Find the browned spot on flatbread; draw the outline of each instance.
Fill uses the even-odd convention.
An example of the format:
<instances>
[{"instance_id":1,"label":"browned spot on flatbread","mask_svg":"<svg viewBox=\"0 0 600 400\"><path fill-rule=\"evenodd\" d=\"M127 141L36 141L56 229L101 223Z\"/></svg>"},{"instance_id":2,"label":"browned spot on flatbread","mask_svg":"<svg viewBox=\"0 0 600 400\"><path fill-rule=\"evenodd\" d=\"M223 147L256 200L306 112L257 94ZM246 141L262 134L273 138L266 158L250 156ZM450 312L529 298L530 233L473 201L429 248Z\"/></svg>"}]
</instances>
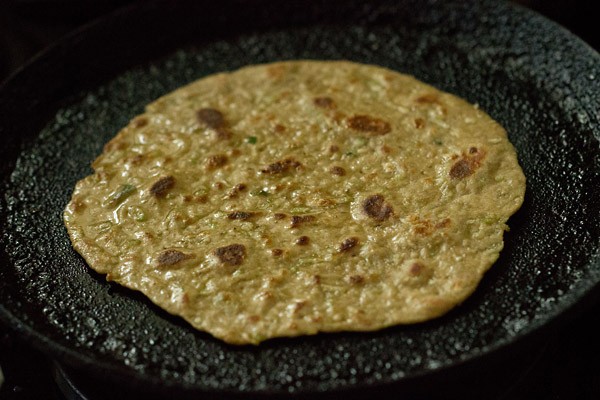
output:
<instances>
[{"instance_id":1,"label":"browned spot on flatbread","mask_svg":"<svg viewBox=\"0 0 600 400\"><path fill-rule=\"evenodd\" d=\"M450 177L456 179L462 179L467 177L473 174L474 172L471 165L467 159L461 159L454 164L451 169L449 173Z\"/></svg>"},{"instance_id":2,"label":"browned spot on flatbread","mask_svg":"<svg viewBox=\"0 0 600 400\"><path fill-rule=\"evenodd\" d=\"M355 275L351 275L347 278L349 283L355 285L360 285L365 283L365 279L362 275L356 274Z\"/></svg>"},{"instance_id":3,"label":"browned spot on flatbread","mask_svg":"<svg viewBox=\"0 0 600 400\"><path fill-rule=\"evenodd\" d=\"M323 198L318 200L318 205L321 207L328 207L336 205L337 203L336 201L330 198Z\"/></svg>"},{"instance_id":4,"label":"browned spot on flatbread","mask_svg":"<svg viewBox=\"0 0 600 400\"><path fill-rule=\"evenodd\" d=\"M362 208L366 215L373 219L377 221L384 221L388 219L393 213L393 209L390 205L386 203L384 198L381 194L377 194L371 196L364 200L362 204Z\"/></svg>"},{"instance_id":5,"label":"browned spot on flatbread","mask_svg":"<svg viewBox=\"0 0 600 400\"><path fill-rule=\"evenodd\" d=\"M429 219L423 219L415 216L411 216L409 220L413 225L413 231L417 234L421 236L429 236L435 232L439 230L444 229L450 226L451 222L451 218L445 218L434 223Z\"/></svg>"},{"instance_id":6,"label":"browned spot on flatbread","mask_svg":"<svg viewBox=\"0 0 600 400\"><path fill-rule=\"evenodd\" d=\"M261 173L274 175L277 174L285 173L291 170L298 169L302 168L302 164L293 158L286 158L286 159L274 162L261 170Z\"/></svg>"},{"instance_id":7,"label":"browned spot on flatbread","mask_svg":"<svg viewBox=\"0 0 600 400\"><path fill-rule=\"evenodd\" d=\"M383 120L378 118L365 115L356 115L348 119L348 124L351 129L363 132L368 132L374 135L383 135L389 133L391 130L391 125L387 122Z\"/></svg>"},{"instance_id":8,"label":"browned spot on flatbread","mask_svg":"<svg viewBox=\"0 0 600 400\"><path fill-rule=\"evenodd\" d=\"M167 176L161 178L151 186L150 191L152 195L158 198L162 198L174 187L176 182L174 176Z\"/></svg>"},{"instance_id":9,"label":"browned spot on flatbread","mask_svg":"<svg viewBox=\"0 0 600 400\"><path fill-rule=\"evenodd\" d=\"M410 262L405 268L405 276L404 283L410 287L416 288L423 286L433 277L434 273L432 268L426 264L420 261Z\"/></svg>"},{"instance_id":10,"label":"browned spot on flatbread","mask_svg":"<svg viewBox=\"0 0 600 400\"><path fill-rule=\"evenodd\" d=\"M315 221L316 217L312 215L296 215L292 216L290 228L297 228L303 224Z\"/></svg>"},{"instance_id":11,"label":"browned spot on flatbread","mask_svg":"<svg viewBox=\"0 0 600 400\"><path fill-rule=\"evenodd\" d=\"M246 256L246 249L244 245L240 244L233 244L218 248L214 252L215 256L218 258L221 263L230 266L237 266L242 264Z\"/></svg>"},{"instance_id":12,"label":"browned spot on flatbread","mask_svg":"<svg viewBox=\"0 0 600 400\"><path fill-rule=\"evenodd\" d=\"M302 301L297 301L294 306L294 313L297 313L301 311L308 303L308 301L304 300L300 300Z\"/></svg>"},{"instance_id":13,"label":"browned spot on flatbread","mask_svg":"<svg viewBox=\"0 0 600 400\"><path fill-rule=\"evenodd\" d=\"M215 181L217 182L213 182L211 186L215 189L218 190L223 190L226 186L226 184L224 182L220 181Z\"/></svg>"},{"instance_id":14,"label":"browned spot on flatbread","mask_svg":"<svg viewBox=\"0 0 600 400\"><path fill-rule=\"evenodd\" d=\"M142 164L145 160L146 157L142 154L136 154L136 155L130 158L129 161L131 164L136 166Z\"/></svg>"},{"instance_id":15,"label":"browned spot on flatbread","mask_svg":"<svg viewBox=\"0 0 600 400\"><path fill-rule=\"evenodd\" d=\"M315 105L321 108L329 109L333 109L336 105L333 99L329 97L324 96L322 97L315 97L313 101Z\"/></svg>"},{"instance_id":16,"label":"browned spot on flatbread","mask_svg":"<svg viewBox=\"0 0 600 400\"><path fill-rule=\"evenodd\" d=\"M344 176L346 173L345 169L343 167L337 166L332 166L330 169L330 173L337 176Z\"/></svg>"},{"instance_id":17,"label":"browned spot on flatbread","mask_svg":"<svg viewBox=\"0 0 600 400\"><path fill-rule=\"evenodd\" d=\"M249 315L248 317L248 321L253 324L254 324L260 321L260 316L256 315Z\"/></svg>"},{"instance_id":18,"label":"browned spot on flatbread","mask_svg":"<svg viewBox=\"0 0 600 400\"><path fill-rule=\"evenodd\" d=\"M172 266L177 264L187 259L193 258L193 255L184 253L180 251L173 249L169 249L160 253L157 258L158 265L162 267L165 266Z\"/></svg>"},{"instance_id":19,"label":"browned spot on flatbread","mask_svg":"<svg viewBox=\"0 0 600 400\"><path fill-rule=\"evenodd\" d=\"M428 93L422 95L415 99L415 103L422 105L434 105L438 107L440 111L444 114L448 113L447 112L446 108L443 102L440 100L439 95L432 93Z\"/></svg>"},{"instance_id":20,"label":"browned spot on flatbread","mask_svg":"<svg viewBox=\"0 0 600 400\"><path fill-rule=\"evenodd\" d=\"M236 185L228 192L227 197L230 198L237 198L240 194L241 193L246 191L247 189L247 185L243 183L241 183Z\"/></svg>"},{"instance_id":21,"label":"browned spot on flatbread","mask_svg":"<svg viewBox=\"0 0 600 400\"><path fill-rule=\"evenodd\" d=\"M420 104L440 104L439 99L437 95L432 93L428 93L422 95L418 97L415 101Z\"/></svg>"},{"instance_id":22,"label":"browned spot on flatbread","mask_svg":"<svg viewBox=\"0 0 600 400\"><path fill-rule=\"evenodd\" d=\"M274 257L278 257L282 255L283 255L284 251L283 250L278 248L273 248L275 249L271 249L271 253Z\"/></svg>"},{"instance_id":23,"label":"browned spot on flatbread","mask_svg":"<svg viewBox=\"0 0 600 400\"><path fill-rule=\"evenodd\" d=\"M310 240L311 239L307 236L300 236L300 237L296 239L295 244L297 245L304 246L309 244Z\"/></svg>"},{"instance_id":24,"label":"browned spot on flatbread","mask_svg":"<svg viewBox=\"0 0 600 400\"><path fill-rule=\"evenodd\" d=\"M462 153L459 160L454 163L451 168L449 172L449 176L453 179L463 179L468 177L474 174L476 170L480 167L486 155L485 149L480 149L476 147L470 147L467 153Z\"/></svg>"},{"instance_id":25,"label":"browned spot on flatbread","mask_svg":"<svg viewBox=\"0 0 600 400\"><path fill-rule=\"evenodd\" d=\"M448 227L451 223L451 222L450 218L444 218L435 224L435 228L440 229Z\"/></svg>"},{"instance_id":26,"label":"browned spot on flatbread","mask_svg":"<svg viewBox=\"0 0 600 400\"><path fill-rule=\"evenodd\" d=\"M242 220L246 221L251 219L259 215L255 212L237 211L235 211L228 214L228 219L235 220Z\"/></svg>"},{"instance_id":27,"label":"browned spot on flatbread","mask_svg":"<svg viewBox=\"0 0 600 400\"><path fill-rule=\"evenodd\" d=\"M119 140L117 140L118 136L117 136L104 145L103 150L105 153L122 150L126 148L127 144L123 141Z\"/></svg>"},{"instance_id":28,"label":"browned spot on flatbread","mask_svg":"<svg viewBox=\"0 0 600 400\"><path fill-rule=\"evenodd\" d=\"M226 155L222 154L217 154L215 155L209 156L206 161L205 164L208 169L216 169L226 165L228 162L228 158Z\"/></svg>"},{"instance_id":29,"label":"browned spot on flatbread","mask_svg":"<svg viewBox=\"0 0 600 400\"><path fill-rule=\"evenodd\" d=\"M273 129L274 129L275 132L279 134L283 133L288 129L282 124L276 124Z\"/></svg>"},{"instance_id":30,"label":"browned spot on flatbread","mask_svg":"<svg viewBox=\"0 0 600 400\"><path fill-rule=\"evenodd\" d=\"M381 153L385 154L387 155L392 154L395 152L393 148L384 144L380 148Z\"/></svg>"},{"instance_id":31,"label":"browned spot on flatbread","mask_svg":"<svg viewBox=\"0 0 600 400\"><path fill-rule=\"evenodd\" d=\"M187 305L191 302L190 301L189 297L187 293L183 293L183 295L181 297L181 302L183 305Z\"/></svg>"},{"instance_id":32,"label":"browned spot on flatbread","mask_svg":"<svg viewBox=\"0 0 600 400\"><path fill-rule=\"evenodd\" d=\"M147 125L149 121L148 120L146 117L138 117L133 120L133 124L134 128L141 128Z\"/></svg>"},{"instance_id":33,"label":"browned spot on flatbread","mask_svg":"<svg viewBox=\"0 0 600 400\"><path fill-rule=\"evenodd\" d=\"M359 238L355 237L349 237L342 242L339 247L339 251L342 252L347 252L356 247L360 242Z\"/></svg>"},{"instance_id":34,"label":"browned spot on flatbread","mask_svg":"<svg viewBox=\"0 0 600 400\"><path fill-rule=\"evenodd\" d=\"M215 129L224 128L226 125L225 119L223 115L219 110L212 108L202 108L197 111L196 116L199 122L208 128Z\"/></svg>"},{"instance_id":35,"label":"browned spot on flatbread","mask_svg":"<svg viewBox=\"0 0 600 400\"><path fill-rule=\"evenodd\" d=\"M82 198L74 198L71 203L73 211L78 214L82 213L86 208L87 207Z\"/></svg>"},{"instance_id":36,"label":"browned spot on flatbread","mask_svg":"<svg viewBox=\"0 0 600 400\"><path fill-rule=\"evenodd\" d=\"M414 124L415 128L420 129L424 127L425 125L425 120L422 118L417 118L414 120Z\"/></svg>"},{"instance_id":37,"label":"browned spot on flatbread","mask_svg":"<svg viewBox=\"0 0 600 400\"><path fill-rule=\"evenodd\" d=\"M420 275L423 271L425 267L422 263L418 262L414 262L409 268L409 274L415 276L416 276Z\"/></svg>"},{"instance_id":38,"label":"browned spot on flatbread","mask_svg":"<svg viewBox=\"0 0 600 400\"><path fill-rule=\"evenodd\" d=\"M208 200L208 196L206 195L190 195L188 194L183 197L184 202L188 203L193 202L199 203L202 204L207 202Z\"/></svg>"},{"instance_id":39,"label":"browned spot on flatbread","mask_svg":"<svg viewBox=\"0 0 600 400\"><path fill-rule=\"evenodd\" d=\"M227 140L231 138L232 136L232 134L228 129L224 128L220 128L216 130L215 131L215 137L219 140Z\"/></svg>"},{"instance_id":40,"label":"browned spot on flatbread","mask_svg":"<svg viewBox=\"0 0 600 400\"><path fill-rule=\"evenodd\" d=\"M282 220L288 217L287 216L285 213L274 213L273 216L275 220Z\"/></svg>"},{"instance_id":41,"label":"browned spot on flatbread","mask_svg":"<svg viewBox=\"0 0 600 400\"><path fill-rule=\"evenodd\" d=\"M223 114L219 110L212 108L202 108L196 112L196 116L199 123L209 129L213 130L216 139L221 140L227 140L231 138L232 134L228 127L227 121L225 119Z\"/></svg>"},{"instance_id":42,"label":"browned spot on flatbread","mask_svg":"<svg viewBox=\"0 0 600 400\"><path fill-rule=\"evenodd\" d=\"M287 71L288 67L282 64L276 64L274 65L268 66L266 70L268 75L271 79L278 79L282 78L286 71Z\"/></svg>"}]
</instances>

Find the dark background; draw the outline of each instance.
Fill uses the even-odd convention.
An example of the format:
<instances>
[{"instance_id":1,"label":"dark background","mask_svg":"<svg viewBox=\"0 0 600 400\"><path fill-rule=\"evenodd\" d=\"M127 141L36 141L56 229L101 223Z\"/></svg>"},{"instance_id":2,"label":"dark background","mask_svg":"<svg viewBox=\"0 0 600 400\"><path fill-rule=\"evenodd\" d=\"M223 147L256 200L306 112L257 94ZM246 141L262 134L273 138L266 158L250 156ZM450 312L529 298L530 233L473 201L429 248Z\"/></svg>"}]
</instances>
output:
<instances>
[{"instance_id":1,"label":"dark background","mask_svg":"<svg viewBox=\"0 0 600 400\"><path fill-rule=\"evenodd\" d=\"M534 351L534 361L524 367L519 379L501 393L490 393L490 399L498 398L516 400L520 399L593 400L600 399L600 331L597 325L600 320L600 304L597 300L580 307L574 315L540 341L539 348ZM86 23L119 7L134 2L130 0L0 0L0 81L5 79L38 52L67 33ZM0 400L32 399L61 399L50 371L50 361L41 353L32 348L0 323L0 365L4 371L5 381L0 390ZM600 49L600 33L592 7L592 1L522 0L516 2L532 9L559 23L584 40L596 50Z\"/></svg>"}]
</instances>

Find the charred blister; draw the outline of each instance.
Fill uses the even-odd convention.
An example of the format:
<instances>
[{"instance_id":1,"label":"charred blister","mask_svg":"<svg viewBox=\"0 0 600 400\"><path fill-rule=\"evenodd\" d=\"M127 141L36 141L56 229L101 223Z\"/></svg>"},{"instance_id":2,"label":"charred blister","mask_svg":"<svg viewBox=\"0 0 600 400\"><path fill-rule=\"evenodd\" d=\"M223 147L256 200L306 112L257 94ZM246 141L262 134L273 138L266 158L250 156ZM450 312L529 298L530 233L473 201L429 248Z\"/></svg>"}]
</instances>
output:
<instances>
[{"instance_id":1,"label":"charred blister","mask_svg":"<svg viewBox=\"0 0 600 400\"><path fill-rule=\"evenodd\" d=\"M178 250L173 249L169 249L162 252L158 255L157 260L158 266L162 267L175 265L183 261L188 259L193 258L193 255L184 253Z\"/></svg>"},{"instance_id":2,"label":"charred blister","mask_svg":"<svg viewBox=\"0 0 600 400\"><path fill-rule=\"evenodd\" d=\"M377 221L381 222L386 220L390 218L393 214L393 210L392 206L385 202L384 198L381 194L377 194L369 197L363 201L362 205L362 209L365 214L369 217Z\"/></svg>"},{"instance_id":3,"label":"charred blister","mask_svg":"<svg viewBox=\"0 0 600 400\"><path fill-rule=\"evenodd\" d=\"M150 189L150 193L154 196L158 198L164 197L175 185L176 182L174 176L167 176L161 178L152 185Z\"/></svg>"},{"instance_id":4,"label":"charred blister","mask_svg":"<svg viewBox=\"0 0 600 400\"><path fill-rule=\"evenodd\" d=\"M244 245L240 244L233 244L218 248L214 252L214 254L218 259L221 263L230 266L237 266L242 264L246 256L246 249Z\"/></svg>"},{"instance_id":5,"label":"charred blister","mask_svg":"<svg viewBox=\"0 0 600 400\"><path fill-rule=\"evenodd\" d=\"M356 115L349 118L348 121L348 125L351 129L356 130L362 132L367 132L373 135L383 135L389 133L391 130L391 125L387 122L381 119L373 117L366 115Z\"/></svg>"}]
</instances>

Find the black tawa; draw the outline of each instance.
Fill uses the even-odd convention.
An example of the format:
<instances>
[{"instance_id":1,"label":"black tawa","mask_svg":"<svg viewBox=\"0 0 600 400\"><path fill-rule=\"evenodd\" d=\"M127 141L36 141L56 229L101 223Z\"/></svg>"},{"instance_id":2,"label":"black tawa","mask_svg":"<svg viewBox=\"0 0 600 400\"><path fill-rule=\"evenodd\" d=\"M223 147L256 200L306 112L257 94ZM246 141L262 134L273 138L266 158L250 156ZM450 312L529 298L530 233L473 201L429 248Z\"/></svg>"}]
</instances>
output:
<instances>
[{"instance_id":1,"label":"black tawa","mask_svg":"<svg viewBox=\"0 0 600 400\"><path fill-rule=\"evenodd\" d=\"M101 381L156 397L279 397L287 395L317 397L340 393L350 397L380 393L433 393L433 387L489 367L543 337L547 329L563 322L587 304L597 300L600 277L600 56L583 42L551 22L527 10L502 2L383 1L379 2L339 1L287 2L225 0L217 3L154 1L133 5L78 31L39 56L0 87L1 184L4 195L0 200L0 317L37 347L69 368L76 368ZM91 172L89 165L112 136L154 98L208 74L252 64L289 59L342 59L384 66L416 77L477 104L507 129L528 181L524 207L510 219L503 252L471 298L442 318L416 325L395 327L372 333L340 333L268 341L258 346L233 347L189 327L186 323L163 312L140 295L104 281L72 250L61 217L75 182Z\"/></svg>"}]
</instances>

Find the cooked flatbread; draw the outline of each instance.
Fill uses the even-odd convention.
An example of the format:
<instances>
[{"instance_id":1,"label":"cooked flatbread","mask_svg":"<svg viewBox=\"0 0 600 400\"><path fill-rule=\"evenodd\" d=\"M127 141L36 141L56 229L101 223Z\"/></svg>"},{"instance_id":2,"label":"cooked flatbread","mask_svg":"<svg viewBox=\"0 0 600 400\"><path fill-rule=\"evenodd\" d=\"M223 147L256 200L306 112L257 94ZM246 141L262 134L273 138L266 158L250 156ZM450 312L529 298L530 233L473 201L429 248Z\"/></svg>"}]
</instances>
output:
<instances>
[{"instance_id":1,"label":"cooked flatbread","mask_svg":"<svg viewBox=\"0 0 600 400\"><path fill-rule=\"evenodd\" d=\"M192 326L232 344L258 343L269 338L337 331L371 331L397 324L415 323L439 316L467 298L502 251L507 219L522 205L526 181L504 129L477 107L410 77L384 68L348 62L293 61L247 67L234 72L211 75L157 99L117 134L93 163L95 173L78 182L63 217L74 247L93 269L124 286L141 291L158 306L187 320Z\"/></svg>"}]
</instances>

